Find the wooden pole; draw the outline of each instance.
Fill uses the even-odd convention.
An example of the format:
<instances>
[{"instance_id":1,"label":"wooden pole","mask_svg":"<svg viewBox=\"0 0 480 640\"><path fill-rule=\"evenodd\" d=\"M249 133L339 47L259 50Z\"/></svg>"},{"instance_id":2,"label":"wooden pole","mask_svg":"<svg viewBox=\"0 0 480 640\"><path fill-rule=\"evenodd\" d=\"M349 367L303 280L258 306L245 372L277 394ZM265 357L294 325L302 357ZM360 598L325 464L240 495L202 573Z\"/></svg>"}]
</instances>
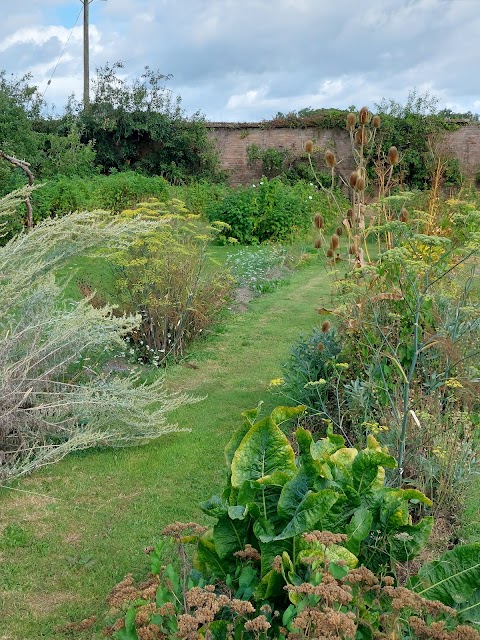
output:
<instances>
[{"instance_id":1,"label":"wooden pole","mask_svg":"<svg viewBox=\"0 0 480 640\"><path fill-rule=\"evenodd\" d=\"M83 98L83 105L85 110L88 107L90 102L89 93L89 87L90 83L89 76L89 5L92 0L82 0L84 8L83 13L83 57L84 75Z\"/></svg>"}]
</instances>

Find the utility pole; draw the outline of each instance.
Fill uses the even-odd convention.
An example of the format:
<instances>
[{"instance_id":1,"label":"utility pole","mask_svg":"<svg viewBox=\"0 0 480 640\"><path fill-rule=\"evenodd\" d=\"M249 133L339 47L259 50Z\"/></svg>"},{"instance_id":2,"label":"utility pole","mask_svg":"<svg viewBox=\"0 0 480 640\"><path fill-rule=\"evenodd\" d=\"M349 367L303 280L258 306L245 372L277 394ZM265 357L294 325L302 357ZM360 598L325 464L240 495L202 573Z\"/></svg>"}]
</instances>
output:
<instances>
[{"instance_id":1,"label":"utility pole","mask_svg":"<svg viewBox=\"0 0 480 640\"><path fill-rule=\"evenodd\" d=\"M90 103L89 90L90 86L89 67L89 6L94 0L80 0L83 5L83 61L84 71L83 94L83 104L85 110Z\"/></svg>"},{"instance_id":2,"label":"utility pole","mask_svg":"<svg viewBox=\"0 0 480 640\"><path fill-rule=\"evenodd\" d=\"M90 101L89 96L89 88L90 84L89 75L89 6L92 0L80 0L83 4L83 65L84 69L83 80L83 105L85 110L88 106Z\"/></svg>"}]
</instances>

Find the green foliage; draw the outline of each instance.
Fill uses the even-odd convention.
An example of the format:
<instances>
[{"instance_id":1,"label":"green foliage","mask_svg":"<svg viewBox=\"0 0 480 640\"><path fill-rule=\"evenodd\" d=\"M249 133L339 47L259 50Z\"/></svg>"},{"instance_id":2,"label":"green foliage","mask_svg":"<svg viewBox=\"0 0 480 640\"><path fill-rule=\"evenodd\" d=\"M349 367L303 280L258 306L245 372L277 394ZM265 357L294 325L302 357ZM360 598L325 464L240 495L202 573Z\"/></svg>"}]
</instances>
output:
<instances>
[{"instance_id":1,"label":"green foliage","mask_svg":"<svg viewBox=\"0 0 480 640\"><path fill-rule=\"evenodd\" d=\"M153 196L164 201L168 196L168 183L161 177L148 177L133 171L122 172L107 176L97 176L92 178L70 177L59 177L49 180L33 193L31 197L35 223L50 217L61 216L73 211L103 209L116 213L133 206L139 202Z\"/></svg>"},{"instance_id":2,"label":"green foliage","mask_svg":"<svg viewBox=\"0 0 480 640\"><path fill-rule=\"evenodd\" d=\"M230 286L230 281L226 273L219 269L207 269L206 247L214 236L214 229L208 226L197 216L189 213L182 201L174 199L162 203L157 200L139 204L136 208L123 211L121 218L151 220L156 226L146 234L140 235L124 250L113 254L111 258L116 279L114 298L122 311L141 315L140 325L129 335L129 341L139 360L158 365L169 356L177 357L183 354L186 346L191 340L206 331L224 305Z\"/></svg>"},{"instance_id":3,"label":"green foliage","mask_svg":"<svg viewBox=\"0 0 480 640\"><path fill-rule=\"evenodd\" d=\"M247 161L249 166L254 166L256 162L261 162L263 174L269 178L275 177L284 173L284 166L287 161L292 158L292 154L287 150L280 150L276 148L269 148L261 149L257 144L247 145L246 151L247 153Z\"/></svg>"},{"instance_id":4,"label":"green foliage","mask_svg":"<svg viewBox=\"0 0 480 640\"><path fill-rule=\"evenodd\" d=\"M424 597L433 600L437 600L457 610L457 617L463 622L480 623L480 542L458 546L446 552L438 559L423 565L416 576L410 580L410 586L418 593Z\"/></svg>"},{"instance_id":5,"label":"green foliage","mask_svg":"<svg viewBox=\"0 0 480 640\"><path fill-rule=\"evenodd\" d=\"M149 231L149 222L106 220L104 213L82 213L44 222L27 234L21 234L0 249L0 270L3 276L0 285L0 391L3 399L0 411L0 480L9 480L61 459L71 451L99 445L124 446L146 442L163 434L179 430L165 420L167 412L193 399L186 396L167 394L160 379L142 386L134 373L119 376L102 367L106 358L116 353L123 344L123 337L137 326L138 319L131 316L115 316L111 307L95 308L86 300L74 302L63 299L65 280L55 281L55 271L73 256L91 255L108 246L110 251L124 246ZM15 206L15 198L9 198L6 206ZM0 213L5 202L0 200Z\"/></svg>"},{"instance_id":6,"label":"green foliage","mask_svg":"<svg viewBox=\"0 0 480 640\"><path fill-rule=\"evenodd\" d=\"M222 201L212 204L206 211L207 218L212 222L217 220L226 223L230 226L229 235L243 244L249 244L270 241L291 241L304 235L311 226L312 212L321 211L327 219L331 219L334 213L330 211L328 200L325 195L317 191L313 185L302 181L290 186L279 178L270 179L264 178L258 183L245 188L240 188L227 195Z\"/></svg>"},{"instance_id":7,"label":"green foliage","mask_svg":"<svg viewBox=\"0 0 480 640\"><path fill-rule=\"evenodd\" d=\"M70 115L74 113L82 134L82 139L86 142L94 140L98 164L104 172L129 168L138 169L150 175L162 175L171 183L183 183L192 176L199 178L218 178L218 160L212 144L208 139L203 117L198 112L187 118L180 106L180 97L174 97L164 84L170 77L146 67L142 76L129 83L118 76L123 64L117 63L98 69L92 83L93 97L88 109L84 110L78 105L70 104Z\"/></svg>"}]
</instances>

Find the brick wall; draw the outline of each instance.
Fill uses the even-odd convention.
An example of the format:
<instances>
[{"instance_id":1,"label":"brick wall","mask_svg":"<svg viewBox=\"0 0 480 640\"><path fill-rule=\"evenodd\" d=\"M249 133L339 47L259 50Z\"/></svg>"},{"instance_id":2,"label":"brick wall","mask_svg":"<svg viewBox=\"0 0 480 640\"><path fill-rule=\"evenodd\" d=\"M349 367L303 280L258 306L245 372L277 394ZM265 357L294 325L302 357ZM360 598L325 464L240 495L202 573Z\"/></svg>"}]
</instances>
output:
<instances>
[{"instance_id":1,"label":"brick wall","mask_svg":"<svg viewBox=\"0 0 480 640\"><path fill-rule=\"evenodd\" d=\"M230 123L208 123L209 135L216 145L219 152L222 168L228 171L232 185L249 183L261 177L262 173L261 163L257 162L254 168L248 167L246 150L249 145L255 144L261 148L276 148L280 150L289 150L297 154L301 153L306 141L310 139L322 147L330 146L335 149L337 159L342 160L339 168L346 177L353 168L348 132L341 130L325 130L317 128L298 129L277 127L268 129L257 123L236 124ZM480 168L480 126L469 124L446 134L445 147L459 160L462 171L472 178Z\"/></svg>"}]
</instances>

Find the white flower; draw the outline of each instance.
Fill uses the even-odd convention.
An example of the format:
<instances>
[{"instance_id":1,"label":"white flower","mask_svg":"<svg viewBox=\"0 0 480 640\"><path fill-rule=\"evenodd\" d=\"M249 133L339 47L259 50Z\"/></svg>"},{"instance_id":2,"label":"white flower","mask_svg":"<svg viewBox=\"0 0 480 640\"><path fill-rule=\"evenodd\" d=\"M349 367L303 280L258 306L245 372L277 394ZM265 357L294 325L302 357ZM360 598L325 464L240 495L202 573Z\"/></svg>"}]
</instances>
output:
<instances>
[{"instance_id":1,"label":"white flower","mask_svg":"<svg viewBox=\"0 0 480 640\"><path fill-rule=\"evenodd\" d=\"M254 184L251 186L254 188L257 186Z\"/></svg>"},{"instance_id":2,"label":"white flower","mask_svg":"<svg viewBox=\"0 0 480 640\"><path fill-rule=\"evenodd\" d=\"M310 200L314 197L310 195L308 197Z\"/></svg>"}]
</instances>

